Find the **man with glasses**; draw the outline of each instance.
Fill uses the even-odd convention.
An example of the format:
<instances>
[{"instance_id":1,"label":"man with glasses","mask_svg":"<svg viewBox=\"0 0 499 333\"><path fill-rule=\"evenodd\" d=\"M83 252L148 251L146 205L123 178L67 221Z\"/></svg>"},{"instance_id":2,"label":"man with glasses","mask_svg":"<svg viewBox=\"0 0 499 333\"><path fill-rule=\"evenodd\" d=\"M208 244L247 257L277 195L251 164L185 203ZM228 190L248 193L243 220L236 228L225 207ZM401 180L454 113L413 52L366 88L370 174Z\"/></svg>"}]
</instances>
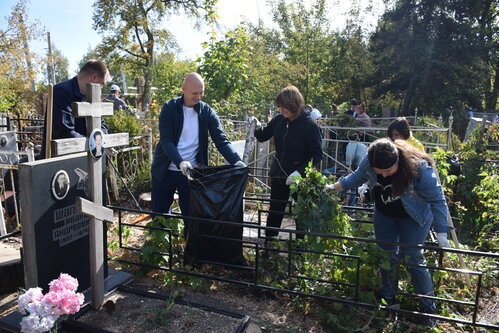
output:
<instances>
[{"instance_id":1,"label":"man with glasses","mask_svg":"<svg viewBox=\"0 0 499 333\"><path fill-rule=\"evenodd\" d=\"M82 102L86 101L86 87L87 83L96 83L102 86L109 78L109 72L105 64L98 60L93 59L85 63L76 76L69 80L58 83L54 87L52 115L52 139L57 139L83 137L87 134L85 118L75 118L71 106L73 102ZM44 159L45 153L46 128L44 128L44 132L41 156ZM101 128L104 134L108 134L108 129L107 125L102 117Z\"/></svg>"}]
</instances>

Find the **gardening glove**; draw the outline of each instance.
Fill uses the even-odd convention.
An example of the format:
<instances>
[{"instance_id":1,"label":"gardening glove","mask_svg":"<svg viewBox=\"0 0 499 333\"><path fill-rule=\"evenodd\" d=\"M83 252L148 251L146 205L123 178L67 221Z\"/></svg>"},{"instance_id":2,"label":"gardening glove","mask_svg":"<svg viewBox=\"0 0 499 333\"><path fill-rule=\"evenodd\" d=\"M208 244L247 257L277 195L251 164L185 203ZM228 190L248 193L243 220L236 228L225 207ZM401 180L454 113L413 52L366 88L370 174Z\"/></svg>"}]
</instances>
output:
<instances>
[{"instance_id":1,"label":"gardening glove","mask_svg":"<svg viewBox=\"0 0 499 333\"><path fill-rule=\"evenodd\" d=\"M334 185L335 184L329 184L325 185L324 189L327 191L333 191L335 190Z\"/></svg>"},{"instance_id":2,"label":"gardening glove","mask_svg":"<svg viewBox=\"0 0 499 333\"><path fill-rule=\"evenodd\" d=\"M358 192L360 195L364 195L367 191L368 189L368 185L366 184L364 184L358 188Z\"/></svg>"},{"instance_id":3,"label":"gardening glove","mask_svg":"<svg viewBox=\"0 0 499 333\"><path fill-rule=\"evenodd\" d=\"M361 200L363 203L365 200L365 195L368 189L368 185L366 184L364 184L358 188L358 192Z\"/></svg>"},{"instance_id":4,"label":"gardening glove","mask_svg":"<svg viewBox=\"0 0 499 333\"><path fill-rule=\"evenodd\" d=\"M262 124L261 123L256 117L252 116L250 117L249 117L248 121L250 125L254 122L256 126L255 125L255 130L261 129L262 128Z\"/></svg>"},{"instance_id":5,"label":"gardening glove","mask_svg":"<svg viewBox=\"0 0 499 333\"><path fill-rule=\"evenodd\" d=\"M234 165L234 166L239 167L247 167L247 166L244 162L240 160L241 161L237 161Z\"/></svg>"},{"instance_id":6,"label":"gardening glove","mask_svg":"<svg viewBox=\"0 0 499 333\"><path fill-rule=\"evenodd\" d=\"M287 178L286 181L286 185L290 185L296 182L296 178L299 177L301 177L301 174L297 171L296 170L290 174Z\"/></svg>"},{"instance_id":7,"label":"gardening glove","mask_svg":"<svg viewBox=\"0 0 499 333\"><path fill-rule=\"evenodd\" d=\"M180 165L180 169L183 175L189 178L190 176L190 172L193 168L190 162L188 161L181 161L179 167Z\"/></svg>"},{"instance_id":8,"label":"gardening glove","mask_svg":"<svg viewBox=\"0 0 499 333\"><path fill-rule=\"evenodd\" d=\"M451 247L451 246L448 240L447 233L445 232L441 232L443 233L437 233L437 241L440 247Z\"/></svg>"}]
</instances>

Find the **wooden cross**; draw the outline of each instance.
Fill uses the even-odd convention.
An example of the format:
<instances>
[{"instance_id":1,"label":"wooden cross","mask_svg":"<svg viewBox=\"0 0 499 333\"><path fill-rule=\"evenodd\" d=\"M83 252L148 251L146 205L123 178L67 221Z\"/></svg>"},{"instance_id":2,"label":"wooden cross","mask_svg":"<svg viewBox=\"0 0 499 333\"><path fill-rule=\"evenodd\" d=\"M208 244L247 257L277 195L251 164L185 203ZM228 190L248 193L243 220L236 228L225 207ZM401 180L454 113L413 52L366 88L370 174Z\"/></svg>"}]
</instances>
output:
<instances>
[{"instance_id":1,"label":"wooden cross","mask_svg":"<svg viewBox=\"0 0 499 333\"><path fill-rule=\"evenodd\" d=\"M112 210L102 206L102 161L93 157L88 148L88 137L86 138L74 138L68 139L52 140L52 151L54 156L62 155L79 152L87 151L88 155L88 163L89 179L88 183L89 191L89 200L79 197L76 198L76 205L78 210L83 214L89 217L90 268L91 292L92 307L97 310L103 305L104 295L104 256L103 221L113 221L113 212ZM74 102L72 106L74 117L86 117L86 121L87 135L89 136L93 129L101 129L101 116L113 116L113 103L105 103L101 102L101 88L99 84L87 83L86 90L86 97L88 102ZM104 135L105 148L129 145L129 137L128 133L117 133L119 134Z\"/></svg>"}]
</instances>

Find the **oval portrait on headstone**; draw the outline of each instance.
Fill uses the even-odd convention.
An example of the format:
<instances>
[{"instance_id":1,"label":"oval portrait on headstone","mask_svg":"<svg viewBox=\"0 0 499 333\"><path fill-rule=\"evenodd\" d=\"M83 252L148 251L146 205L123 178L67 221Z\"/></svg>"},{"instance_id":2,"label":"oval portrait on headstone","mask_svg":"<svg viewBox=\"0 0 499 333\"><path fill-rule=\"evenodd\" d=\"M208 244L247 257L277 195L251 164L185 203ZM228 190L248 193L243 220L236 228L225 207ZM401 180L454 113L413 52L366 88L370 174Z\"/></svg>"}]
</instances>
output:
<instances>
[{"instance_id":1,"label":"oval portrait on headstone","mask_svg":"<svg viewBox=\"0 0 499 333\"><path fill-rule=\"evenodd\" d=\"M99 129L94 129L91 133L89 138L88 139L89 145L89 149L91 153L92 156L96 159L97 159L101 158L104 153L103 140L103 134L101 130Z\"/></svg>"},{"instance_id":2,"label":"oval portrait on headstone","mask_svg":"<svg viewBox=\"0 0 499 333\"><path fill-rule=\"evenodd\" d=\"M69 191L70 185L70 180L68 175L66 171L62 170L59 170L54 176L52 180L52 192L54 196L57 200L61 200L64 199Z\"/></svg>"}]
</instances>

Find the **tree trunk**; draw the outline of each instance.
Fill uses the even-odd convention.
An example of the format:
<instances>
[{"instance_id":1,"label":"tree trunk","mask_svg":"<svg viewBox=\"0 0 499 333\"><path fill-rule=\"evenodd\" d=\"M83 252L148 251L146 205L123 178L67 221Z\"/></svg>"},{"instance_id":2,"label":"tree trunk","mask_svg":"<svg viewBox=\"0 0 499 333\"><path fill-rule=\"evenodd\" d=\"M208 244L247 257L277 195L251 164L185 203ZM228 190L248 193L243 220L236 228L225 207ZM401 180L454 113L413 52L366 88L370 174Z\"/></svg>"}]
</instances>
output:
<instances>
[{"instance_id":1,"label":"tree trunk","mask_svg":"<svg viewBox=\"0 0 499 333\"><path fill-rule=\"evenodd\" d=\"M495 112L497 106L497 102L499 89L499 65L497 62L496 64L494 82L488 90L485 107L487 111Z\"/></svg>"},{"instance_id":2,"label":"tree trunk","mask_svg":"<svg viewBox=\"0 0 499 333\"><path fill-rule=\"evenodd\" d=\"M144 89L142 97L142 111L146 114L148 113L151 102L151 95L152 73L152 55L146 62L146 70L144 84Z\"/></svg>"},{"instance_id":3,"label":"tree trunk","mask_svg":"<svg viewBox=\"0 0 499 333\"><path fill-rule=\"evenodd\" d=\"M408 115L409 113L409 107L411 102L414 95L415 88L415 84L416 78L414 74L411 79L408 87L406 91L401 109L399 113L399 115Z\"/></svg>"}]
</instances>

